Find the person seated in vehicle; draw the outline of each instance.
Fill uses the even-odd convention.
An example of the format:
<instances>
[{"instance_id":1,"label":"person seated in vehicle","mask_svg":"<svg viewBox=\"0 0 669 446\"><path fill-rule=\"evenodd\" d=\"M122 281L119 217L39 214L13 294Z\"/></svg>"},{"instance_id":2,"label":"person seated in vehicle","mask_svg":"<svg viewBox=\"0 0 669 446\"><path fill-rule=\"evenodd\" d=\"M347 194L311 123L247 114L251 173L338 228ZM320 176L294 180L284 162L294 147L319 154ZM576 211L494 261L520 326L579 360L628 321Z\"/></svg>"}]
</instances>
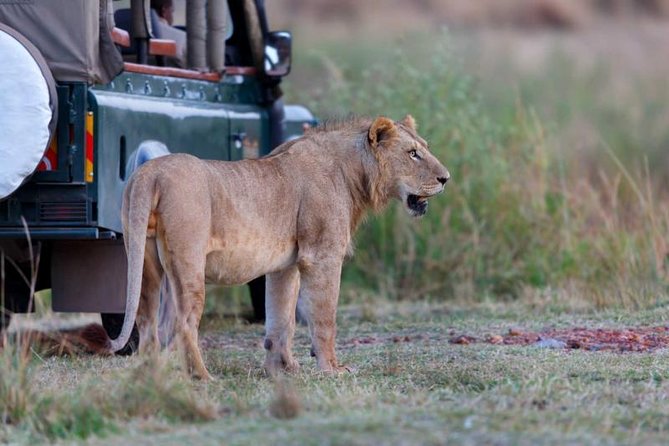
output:
<instances>
[{"instance_id":1,"label":"person seated in vehicle","mask_svg":"<svg viewBox=\"0 0 669 446\"><path fill-rule=\"evenodd\" d=\"M177 54L176 58L168 58L169 64L181 67L185 67L186 55L186 32L180 29L173 27L173 21L174 7L173 0L151 0L151 8L156 12L158 19L156 24L158 29L154 31L161 38L175 41L177 48Z\"/></svg>"}]
</instances>

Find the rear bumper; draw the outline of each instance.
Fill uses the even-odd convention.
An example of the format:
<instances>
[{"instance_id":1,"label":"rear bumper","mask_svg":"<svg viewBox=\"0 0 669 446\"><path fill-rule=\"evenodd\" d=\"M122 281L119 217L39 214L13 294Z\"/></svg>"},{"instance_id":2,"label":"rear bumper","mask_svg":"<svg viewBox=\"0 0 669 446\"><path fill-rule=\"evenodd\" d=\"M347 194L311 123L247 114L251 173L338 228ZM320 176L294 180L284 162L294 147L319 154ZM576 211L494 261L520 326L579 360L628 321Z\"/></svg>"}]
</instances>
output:
<instances>
[{"instance_id":1,"label":"rear bumper","mask_svg":"<svg viewBox=\"0 0 669 446\"><path fill-rule=\"evenodd\" d=\"M38 228L29 228L31 240L105 240L116 239L118 235L116 232L100 228L94 227L66 228L68 227L40 227ZM18 227L0 227L0 239L26 239L26 234L24 228Z\"/></svg>"}]
</instances>

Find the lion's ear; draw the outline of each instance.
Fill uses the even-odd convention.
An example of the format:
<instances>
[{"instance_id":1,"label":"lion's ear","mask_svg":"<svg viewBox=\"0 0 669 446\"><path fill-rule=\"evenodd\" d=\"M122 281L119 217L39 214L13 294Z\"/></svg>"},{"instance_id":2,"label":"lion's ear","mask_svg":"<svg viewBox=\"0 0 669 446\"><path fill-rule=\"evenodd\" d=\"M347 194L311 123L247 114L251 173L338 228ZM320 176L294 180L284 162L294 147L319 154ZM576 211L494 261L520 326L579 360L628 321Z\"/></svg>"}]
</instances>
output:
<instances>
[{"instance_id":1,"label":"lion's ear","mask_svg":"<svg viewBox=\"0 0 669 446\"><path fill-rule=\"evenodd\" d=\"M370 127L368 136L371 147L376 148L381 141L397 136L397 129L394 122L390 119L385 117L377 117Z\"/></svg>"},{"instance_id":2,"label":"lion's ear","mask_svg":"<svg viewBox=\"0 0 669 446\"><path fill-rule=\"evenodd\" d=\"M408 114L399 122L402 124L409 128L410 128L415 131L417 128L416 122L414 118L409 114Z\"/></svg>"}]
</instances>

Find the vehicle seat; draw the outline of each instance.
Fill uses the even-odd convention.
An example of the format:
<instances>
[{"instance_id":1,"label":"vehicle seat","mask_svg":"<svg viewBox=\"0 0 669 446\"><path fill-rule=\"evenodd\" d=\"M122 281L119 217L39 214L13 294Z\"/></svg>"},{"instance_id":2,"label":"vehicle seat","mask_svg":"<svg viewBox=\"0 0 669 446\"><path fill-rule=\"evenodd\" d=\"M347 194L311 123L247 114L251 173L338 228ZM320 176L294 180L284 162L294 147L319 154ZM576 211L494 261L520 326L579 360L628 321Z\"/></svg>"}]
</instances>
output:
<instances>
[{"instance_id":1,"label":"vehicle seat","mask_svg":"<svg viewBox=\"0 0 669 446\"><path fill-rule=\"evenodd\" d=\"M132 23L131 8L126 8L115 11L114 16L115 26L128 32L130 35L131 40L130 47L121 49L123 55L136 55L136 43L132 33ZM162 38L159 31L158 21L159 19L157 13L154 9L150 9L150 19L152 31L151 30L152 37L158 39Z\"/></svg>"}]
</instances>

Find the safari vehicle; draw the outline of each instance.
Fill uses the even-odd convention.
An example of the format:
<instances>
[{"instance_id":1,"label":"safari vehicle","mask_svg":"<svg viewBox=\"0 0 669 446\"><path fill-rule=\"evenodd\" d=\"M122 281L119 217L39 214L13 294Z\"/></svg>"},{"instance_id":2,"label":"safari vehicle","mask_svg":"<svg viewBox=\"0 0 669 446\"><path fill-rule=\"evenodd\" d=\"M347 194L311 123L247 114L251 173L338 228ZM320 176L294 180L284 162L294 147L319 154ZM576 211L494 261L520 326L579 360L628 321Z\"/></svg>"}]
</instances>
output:
<instances>
[{"instance_id":1,"label":"safari vehicle","mask_svg":"<svg viewBox=\"0 0 669 446\"><path fill-rule=\"evenodd\" d=\"M31 292L51 288L54 312L101 312L103 325L113 338L122 323L126 297L126 262L120 216L122 194L127 180L143 162L169 153L182 152L209 159L232 160L262 156L282 142L299 136L315 119L305 107L283 104L279 87L283 76L289 74L291 61L291 34L268 31L263 0L174 0L178 16L185 17L186 59L178 60L177 41L161 38L157 15L146 0L7 0L0 2L0 228L0 268L3 272L3 326L7 325L12 313L31 311ZM264 278L251 282L251 294L257 318L264 318Z\"/></svg>"}]
</instances>

